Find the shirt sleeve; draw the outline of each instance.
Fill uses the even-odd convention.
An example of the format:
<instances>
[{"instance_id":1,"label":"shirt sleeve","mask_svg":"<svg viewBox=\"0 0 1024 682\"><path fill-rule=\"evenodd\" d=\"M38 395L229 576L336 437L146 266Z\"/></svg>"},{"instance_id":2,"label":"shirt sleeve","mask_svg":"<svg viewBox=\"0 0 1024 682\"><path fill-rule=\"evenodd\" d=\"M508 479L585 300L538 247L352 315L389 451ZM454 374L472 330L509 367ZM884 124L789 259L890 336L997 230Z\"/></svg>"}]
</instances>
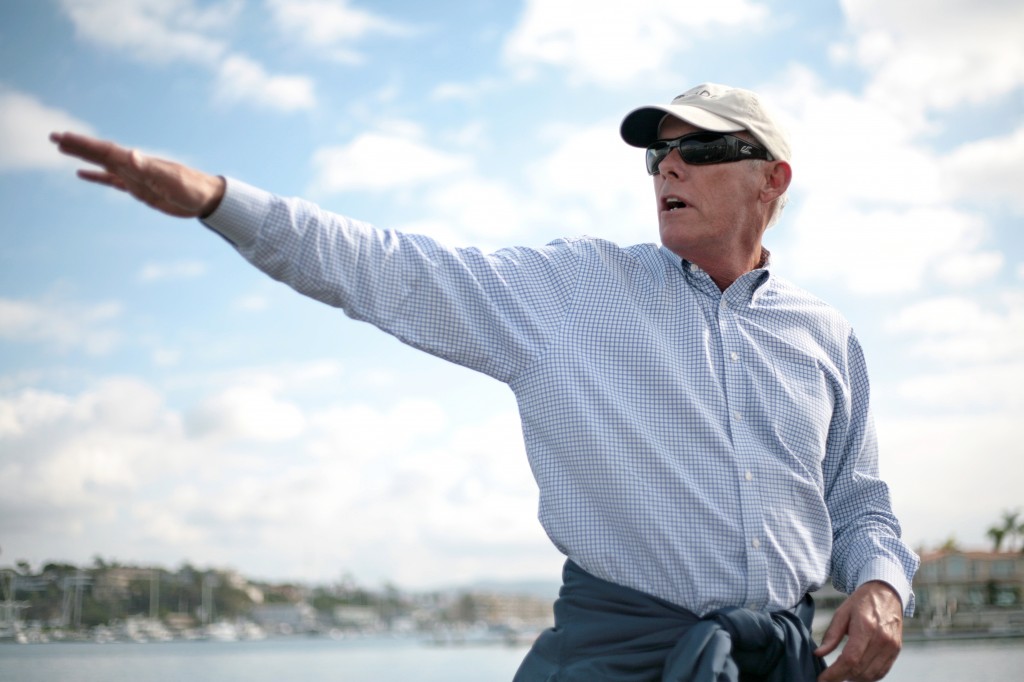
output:
<instances>
[{"instance_id":1,"label":"shirt sleeve","mask_svg":"<svg viewBox=\"0 0 1024 682\"><path fill-rule=\"evenodd\" d=\"M869 384L863 353L855 336L851 332L847 347L848 398L833 417L824 466L825 498L833 526L832 574L834 587L849 594L864 583L875 580L887 583L900 595L906 617L913 616L915 603L912 581L920 559L901 539L901 528L892 510L888 486L879 476L877 439L869 405Z\"/></svg>"},{"instance_id":2,"label":"shirt sleeve","mask_svg":"<svg viewBox=\"0 0 1024 682\"><path fill-rule=\"evenodd\" d=\"M539 249L504 249L488 255L474 248L449 248L428 237L385 230L326 211L307 201L279 197L230 178L223 201L203 223L229 241L243 257L262 271L307 296L343 310L350 317L371 323L412 346L508 383L540 356L558 329L571 302L579 268L578 255L571 241L561 240Z\"/></svg>"}]
</instances>

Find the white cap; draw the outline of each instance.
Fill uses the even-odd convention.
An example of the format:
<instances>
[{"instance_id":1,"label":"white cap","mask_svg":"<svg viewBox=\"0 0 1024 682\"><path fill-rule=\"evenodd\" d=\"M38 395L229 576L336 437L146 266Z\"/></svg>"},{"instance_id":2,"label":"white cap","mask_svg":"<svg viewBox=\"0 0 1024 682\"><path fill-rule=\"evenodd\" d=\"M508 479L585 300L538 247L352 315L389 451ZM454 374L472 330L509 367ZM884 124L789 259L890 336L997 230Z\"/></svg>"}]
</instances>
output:
<instances>
[{"instance_id":1,"label":"white cap","mask_svg":"<svg viewBox=\"0 0 1024 682\"><path fill-rule=\"evenodd\" d=\"M703 83L678 96L668 105L650 105L633 110L623 119L620 130L623 139L629 144L636 147L647 147L658 139L660 125L666 115L671 115L699 128L716 132L730 133L745 130L754 136L768 151L774 160L790 161L791 153L788 138L778 123L765 109L756 94L747 90L711 83Z\"/></svg>"}]
</instances>

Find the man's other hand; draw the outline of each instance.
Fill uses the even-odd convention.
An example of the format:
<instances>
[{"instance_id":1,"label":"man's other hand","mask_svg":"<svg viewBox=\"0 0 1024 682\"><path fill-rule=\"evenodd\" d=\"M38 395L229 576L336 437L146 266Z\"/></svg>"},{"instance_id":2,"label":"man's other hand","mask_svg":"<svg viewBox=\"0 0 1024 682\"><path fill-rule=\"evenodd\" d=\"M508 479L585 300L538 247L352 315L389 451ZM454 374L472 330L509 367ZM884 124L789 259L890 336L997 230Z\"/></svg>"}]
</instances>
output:
<instances>
[{"instance_id":1,"label":"man's other hand","mask_svg":"<svg viewBox=\"0 0 1024 682\"><path fill-rule=\"evenodd\" d=\"M884 677L890 670L902 647L903 608L900 597L892 587L883 582L871 581L860 586L837 610L823 638L821 645L814 653L819 656L825 656L834 651L846 635L848 640L841 654L818 678L819 682L874 682Z\"/></svg>"}]
</instances>

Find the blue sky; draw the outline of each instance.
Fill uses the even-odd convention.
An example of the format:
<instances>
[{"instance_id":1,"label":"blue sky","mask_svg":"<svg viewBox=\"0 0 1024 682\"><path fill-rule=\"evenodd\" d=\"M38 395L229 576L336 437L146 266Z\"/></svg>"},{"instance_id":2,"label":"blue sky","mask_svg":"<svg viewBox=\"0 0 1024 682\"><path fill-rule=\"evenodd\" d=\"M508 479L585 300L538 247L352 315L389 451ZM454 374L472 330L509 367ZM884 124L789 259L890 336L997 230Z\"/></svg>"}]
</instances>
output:
<instances>
[{"instance_id":1,"label":"blue sky","mask_svg":"<svg viewBox=\"0 0 1024 682\"><path fill-rule=\"evenodd\" d=\"M1004 510L1023 507L1024 441L1017 430L1024 408L1024 54L1019 37L1024 4L1000 0L859 0L797 4L773 0L723 0L713 3L570 0L442 2L311 0L14 0L0 7L0 562L108 559L175 566L183 561L235 568L251 576L328 581L347 573L363 582L421 587L480 579L555 578L561 562L536 521L536 494L522 448L514 400L505 386L413 350L265 278L198 223L157 216L116 193L81 183L45 140L51 129L90 132L373 222L487 248L587 233L627 244L657 239L654 204L641 153L620 143L617 130L622 114L709 80L752 88L767 96L793 134L795 175L790 205L766 238L778 272L838 306L854 322L871 366L884 472L910 543L931 548L953 535L965 546L986 547L985 530Z\"/></svg>"}]
</instances>

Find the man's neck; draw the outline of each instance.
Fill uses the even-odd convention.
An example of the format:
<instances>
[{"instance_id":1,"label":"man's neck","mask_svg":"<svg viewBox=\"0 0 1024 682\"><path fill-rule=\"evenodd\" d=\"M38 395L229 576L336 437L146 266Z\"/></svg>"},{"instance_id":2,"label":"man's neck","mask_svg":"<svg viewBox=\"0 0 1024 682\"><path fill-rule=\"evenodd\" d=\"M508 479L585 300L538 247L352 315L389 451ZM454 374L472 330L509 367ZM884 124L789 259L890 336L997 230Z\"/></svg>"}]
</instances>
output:
<instances>
[{"instance_id":1,"label":"man's neck","mask_svg":"<svg viewBox=\"0 0 1024 682\"><path fill-rule=\"evenodd\" d=\"M770 254L763 246L759 245L748 257L727 259L715 258L689 258L682 256L706 272L723 293L732 283L748 272L766 266Z\"/></svg>"}]
</instances>

